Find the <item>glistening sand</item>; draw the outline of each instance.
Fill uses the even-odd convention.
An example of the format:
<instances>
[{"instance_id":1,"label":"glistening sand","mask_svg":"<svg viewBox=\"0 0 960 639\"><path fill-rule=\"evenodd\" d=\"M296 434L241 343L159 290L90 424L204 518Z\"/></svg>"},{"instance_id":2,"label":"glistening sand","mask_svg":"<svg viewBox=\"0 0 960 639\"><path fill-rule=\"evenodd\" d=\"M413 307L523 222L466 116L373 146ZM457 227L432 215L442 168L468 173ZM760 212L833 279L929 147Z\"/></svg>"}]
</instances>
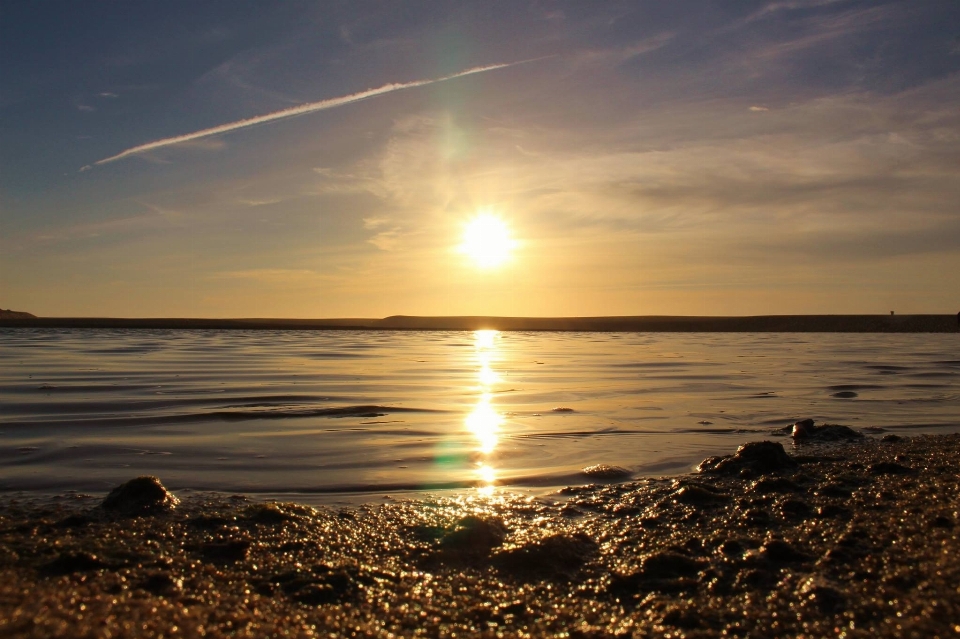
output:
<instances>
[{"instance_id":1,"label":"glistening sand","mask_svg":"<svg viewBox=\"0 0 960 639\"><path fill-rule=\"evenodd\" d=\"M0 632L4 637L213 637L314 636L813 637L951 637L960 631L960 542L958 534L960 435L882 442L875 439L792 450L799 465L763 473L705 474L572 489L553 499L477 495L338 509L252 502L240 496L194 496L172 512L131 518L106 513L88 496L2 498L0 509Z\"/></svg>"}]
</instances>

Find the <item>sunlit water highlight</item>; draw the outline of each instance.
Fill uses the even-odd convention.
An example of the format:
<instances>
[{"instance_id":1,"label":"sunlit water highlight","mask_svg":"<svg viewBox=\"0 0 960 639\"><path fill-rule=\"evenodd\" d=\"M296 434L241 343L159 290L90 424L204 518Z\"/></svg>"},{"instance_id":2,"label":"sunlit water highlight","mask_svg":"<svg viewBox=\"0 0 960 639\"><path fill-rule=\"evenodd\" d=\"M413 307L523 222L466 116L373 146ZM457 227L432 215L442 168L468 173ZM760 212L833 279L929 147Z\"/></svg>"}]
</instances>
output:
<instances>
[{"instance_id":1,"label":"sunlit water highlight","mask_svg":"<svg viewBox=\"0 0 960 639\"><path fill-rule=\"evenodd\" d=\"M418 490L537 490L590 481L579 470L600 463L625 467L640 476L685 472L707 455L727 453L745 441L770 437L770 430L805 417L859 427L879 427L902 434L960 431L960 362L957 335L791 334L644 334L552 333L51 330L3 329L0 340L0 490L105 491L134 475L155 474L173 488L272 494L293 493L302 501L335 501L352 494L367 498Z\"/></svg>"}]
</instances>

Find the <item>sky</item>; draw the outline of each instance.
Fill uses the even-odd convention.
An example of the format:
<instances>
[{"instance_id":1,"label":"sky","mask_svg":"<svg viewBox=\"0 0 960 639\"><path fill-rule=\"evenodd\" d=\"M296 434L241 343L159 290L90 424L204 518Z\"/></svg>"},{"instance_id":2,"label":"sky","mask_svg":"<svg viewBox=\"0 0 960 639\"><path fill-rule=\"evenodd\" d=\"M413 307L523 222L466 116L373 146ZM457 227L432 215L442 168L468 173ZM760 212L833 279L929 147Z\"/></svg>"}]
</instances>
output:
<instances>
[{"instance_id":1,"label":"sky","mask_svg":"<svg viewBox=\"0 0 960 639\"><path fill-rule=\"evenodd\" d=\"M955 313L960 307L960 5L952 0L607 1L346 2L0 0L0 306L47 316L189 317L381 317L391 315L595 316L604 315L737 315L822 313ZM477 260L465 246L498 241L499 260ZM478 217L496 225L505 241L472 236Z\"/></svg>"}]
</instances>

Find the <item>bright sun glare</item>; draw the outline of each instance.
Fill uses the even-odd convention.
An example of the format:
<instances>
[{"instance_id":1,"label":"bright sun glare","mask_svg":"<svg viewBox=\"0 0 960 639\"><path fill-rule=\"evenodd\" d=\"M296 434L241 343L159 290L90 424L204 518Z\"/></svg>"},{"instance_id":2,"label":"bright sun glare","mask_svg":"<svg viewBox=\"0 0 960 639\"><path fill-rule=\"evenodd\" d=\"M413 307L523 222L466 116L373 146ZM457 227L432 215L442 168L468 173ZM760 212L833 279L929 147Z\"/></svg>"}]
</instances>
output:
<instances>
[{"instance_id":1,"label":"bright sun glare","mask_svg":"<svg viewBox=\"0 0 960 639\"><path fill-rule=\"evenodd\" d=\"M509 258L515 243L505 222L499 217L491 213L484 212L479 214L469 222L466 228L460 250L471 258L480 268L491 268L501 265Z\"/></svg>"}]
</instances>

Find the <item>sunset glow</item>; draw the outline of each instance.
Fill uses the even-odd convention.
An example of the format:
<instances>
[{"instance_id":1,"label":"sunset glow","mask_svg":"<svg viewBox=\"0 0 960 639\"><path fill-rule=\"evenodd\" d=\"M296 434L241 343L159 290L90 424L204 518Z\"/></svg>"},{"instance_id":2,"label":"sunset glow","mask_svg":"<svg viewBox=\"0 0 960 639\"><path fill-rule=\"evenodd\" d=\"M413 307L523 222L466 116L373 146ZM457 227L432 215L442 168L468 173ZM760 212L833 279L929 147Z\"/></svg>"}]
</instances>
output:
<instances>
[{"instance_id":1,"label":"sunset glow","mask_svg":"<svg viewBox=\"0 0 960 639\"><path fill-rule=\"evenodd\" d=\"M552 317L883 313L956 313L960 276L960 217L957 202L960 80L956 3L842 0L649 3L616 0L588 3L430 3L225 3L217 10L195 3L113 3L101 14L84 3L58 2L54 24L45 3L18 3L6 13L0 113L0 308L64 317L381 318L394 315Z\"/></svg>"},{"instance_id":2,"label":"sunset glow","mask_svg":"<svg viewBox=\"0 0 960 639\"><path fill-rule=\"evenodd\" d=\"M501 266L510 258L515 243L505 222L499 217L490 213L481 213L471 220L465 229L461 251L471 258L476 265L485 269Z\"/></svg>"}]
</instances>

